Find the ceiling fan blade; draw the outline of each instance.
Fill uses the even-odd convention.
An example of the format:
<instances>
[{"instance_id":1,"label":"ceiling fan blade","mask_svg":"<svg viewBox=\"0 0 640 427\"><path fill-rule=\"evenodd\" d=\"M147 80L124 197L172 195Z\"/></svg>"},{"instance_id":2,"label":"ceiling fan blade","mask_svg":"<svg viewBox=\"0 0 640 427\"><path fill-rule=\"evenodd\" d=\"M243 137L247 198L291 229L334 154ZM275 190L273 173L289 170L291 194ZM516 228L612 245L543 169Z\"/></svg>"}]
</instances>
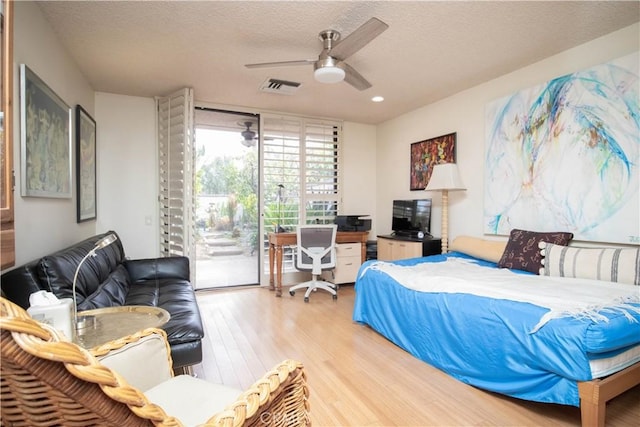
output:
<instances>
[{"instance_id":1,"label":"ceiling fan blade","mask_svg":"<svg viewBox=\"0 0 640 427\"><path fill-rule=\"evenodd\" d=\"M341 63L345 71L345 77L344 81L359 90L366 90L372 86L365 78L352 67L345 63Z\"/></svg>"},{"instance_id":2,"label":"ceiling fan blade","mask_svg":"<svg viewBox=\"0 0 640 427\"><path fill-rule=\"evenodd\" d=\"M305 65L314 64L318 59L314 59L312 60L297 60L293 61L271 62L265 63L245 64L245 67L250 68L266 68L271 67L290 66Z\"/></svg>"},{"instance_id":3,"label":"ceiling fan blade","mask_svg":"<svg viewBox=\"0 0 640 427\"><path fill-rule=\"evenodd\" d=\"M344 60L359 50L383 32L389 27L386 23L374 17L373 17L341 41L340 41L331 49L329 54L330 56L339 60Z\"/></svg>"}]
</instances>

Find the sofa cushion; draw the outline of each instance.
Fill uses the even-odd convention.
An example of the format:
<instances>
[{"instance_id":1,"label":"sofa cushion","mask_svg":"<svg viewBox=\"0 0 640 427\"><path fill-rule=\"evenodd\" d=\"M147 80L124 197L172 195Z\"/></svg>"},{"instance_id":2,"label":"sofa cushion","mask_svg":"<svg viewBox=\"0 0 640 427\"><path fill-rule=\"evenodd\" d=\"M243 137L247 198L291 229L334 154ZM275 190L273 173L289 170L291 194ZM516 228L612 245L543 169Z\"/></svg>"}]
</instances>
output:
<instances>
[{"instance_id":1,"label":"sofa cushion","mask_svg":"<svg viewBox=\"0 0 640 427\"><path fill-rule=\"evenodd\" d=\"M203 424L211 417L233 403L242 394L242 390L235 389L224 385L211 383L186 375L179 375L152 388L144 393L149 400L162 408L167 414L176 418L183 424L187 426L194 426Z\"/></svg>"},{"instance_id":2,"label":"sofa cushion","mask_svg":"<svg viewBox=\"0 0 640 427\"><path fill-rule=\"evenodd\" d=\"M121 264L116 267L112 272L98 287L95 291L90 294L85 294L86 290L83 286L77 285L76 297L79 310L86 310L99 308L125 305L126 297L130 287L130 281L128 273L125 267Z\"/></svg>"},{"instance_id":3,"label":"sofa cushion","mask_svg":"<svg viewBox=\"0 0 640 427\"><path fill-rule=\"evenodd\" d=\"M73 279L77 268L84 257L94 248L96 243L108 234L113 232L109 232L100 235L94 236L72 246L41 258L38 267L38 276L45 289L53 293L59 298L72 298ZM95 252L95 256L88 257L82 265L78 275L76 289L80 302L99 291L103 284L111 279L112 274L124 260L124 250L119 239L110 245ZM123 301L113 301L112 304L100 306L121 305ZM97 308L97 306L83 306L79 305L79 309Z\"/></svg>"},{"instance_id":4,"label":"sofa cushion","mask_svg":"<svg viewBox=\"0 0 640 427\"><path fill-rule=\"evenodd\" d=\"M167 332L168 340L171 344L190 342L205 337L195 294L189 281L170 279L157 280L139 281L131 285L124 305L132 305L156 306L169 311L170 319L162 328Z\"/></svg>"}]
</instances>

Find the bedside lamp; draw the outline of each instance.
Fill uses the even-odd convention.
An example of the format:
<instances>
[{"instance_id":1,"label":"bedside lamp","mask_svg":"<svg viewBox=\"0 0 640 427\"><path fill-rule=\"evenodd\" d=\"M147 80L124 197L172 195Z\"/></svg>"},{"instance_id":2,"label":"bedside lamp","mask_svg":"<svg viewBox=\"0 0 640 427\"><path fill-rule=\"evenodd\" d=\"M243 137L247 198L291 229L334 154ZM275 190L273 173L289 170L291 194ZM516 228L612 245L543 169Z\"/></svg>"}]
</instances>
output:
<instances>
[{"instance_id":1,"label":"bedside lamp","mask_svg":"<svg viewBox=\"0 0 640 427\"><path fill-rule=\"evenodd\" d=\"M466 190L460 178L456 164L452 163L447 163L443 164L438 164L434 166L430 180L424 191L442 191L442 206L441 245L443 254L448 253L448 192Z\"/></svg>"},{"instance_id":2,"label":"bedside lamp","mask_svg":"<svg viewBox=\"0 0 640 427\"><path fill-rule=\"evenodd\" d=\"M114 234L109 234L101 239L97 242L92 250L81 260L76 269L73 280L73 284L72 288L74 308L74 326L76 331L84 329L92 324L92 319L84 319L80 321L78 319L78 315L76 293L76 286L78 274L83 264L87 258L91 256L95 256L96 251L105 247L111 244L117 240L117 236Z\"/></svg>"}]
</instances>

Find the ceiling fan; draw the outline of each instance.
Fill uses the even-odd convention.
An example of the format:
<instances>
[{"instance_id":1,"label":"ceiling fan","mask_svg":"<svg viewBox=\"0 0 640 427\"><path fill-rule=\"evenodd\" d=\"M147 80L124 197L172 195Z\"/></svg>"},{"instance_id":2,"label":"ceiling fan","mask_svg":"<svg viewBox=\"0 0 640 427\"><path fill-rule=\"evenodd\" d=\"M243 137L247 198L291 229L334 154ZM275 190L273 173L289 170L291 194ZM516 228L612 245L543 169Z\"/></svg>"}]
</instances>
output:
<instances>
[{"instance_id":1,"label":"ceiling fan","mask_svg":"<svg viewBox=\"0 0 640 427\"><path fill-rule=\"evenodd\" d=\"M257 133L250 128L255 123L250 121L246 121L242 122L238 122L238 125L247 127L241 133L242 138L241 143L247 147L251 147L255 146L257 139Z\"/></svg>"},{"instance_id":2,"label":"ceiling fan","mask_svg":"<svg viewBox=\"0 0 640 427\"><path fill-rule=\"evenodd\" d=\"M372 85L361 75L344 61L363 47L387 29L389 25L374 17L373 17L341 41L339 32L334 30L325 30L319 33L319 38L323 43L323 49L317 59L276 62L249 64L244 65L248 68L258 68L314 64L314 76L317 81L325 83L336 83L344 80L358 90L368 89Z\"/></svg>"}]
</instances>

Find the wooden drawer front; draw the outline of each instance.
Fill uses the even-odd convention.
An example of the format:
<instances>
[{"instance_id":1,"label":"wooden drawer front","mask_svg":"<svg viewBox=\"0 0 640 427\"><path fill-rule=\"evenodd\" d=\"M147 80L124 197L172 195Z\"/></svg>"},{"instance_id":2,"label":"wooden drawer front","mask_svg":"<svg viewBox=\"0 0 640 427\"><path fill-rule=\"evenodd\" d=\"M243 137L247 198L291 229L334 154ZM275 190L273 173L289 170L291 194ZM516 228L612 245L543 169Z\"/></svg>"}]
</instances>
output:
<instances>
[{"instance_id":1,"label":"wooden drawer front","mask_svg":"<svg viewBox=\"0 0 640 427\"><path fill-rule=\"evenodd\" d=\"M337 258L356 256L360 259L361 255L361 244L357 243L346 243L344 244L336 244L336 252Z\"/></svg>"}]
</instances>

